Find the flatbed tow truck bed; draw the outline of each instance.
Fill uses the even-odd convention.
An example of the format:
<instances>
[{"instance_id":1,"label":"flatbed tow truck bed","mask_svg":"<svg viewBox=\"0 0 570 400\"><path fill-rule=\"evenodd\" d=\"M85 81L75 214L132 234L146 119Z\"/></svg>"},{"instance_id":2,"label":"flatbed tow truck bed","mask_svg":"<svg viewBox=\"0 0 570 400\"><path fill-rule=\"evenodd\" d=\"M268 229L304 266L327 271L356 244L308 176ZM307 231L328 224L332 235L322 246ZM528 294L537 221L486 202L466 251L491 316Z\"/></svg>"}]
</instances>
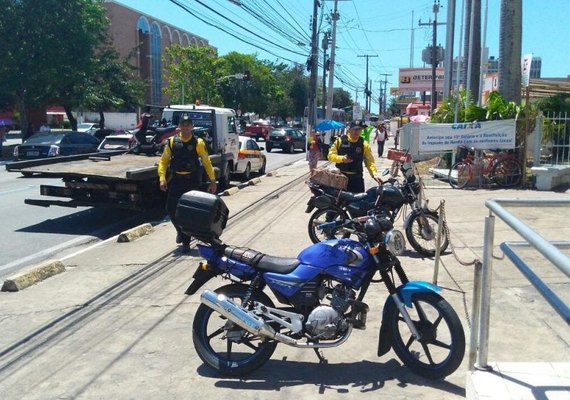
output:
<instances>
[{"instance_id":1,"label":"flatbed tow truck bed","mask_svg":"<svg viewBox=\"0 0 570 400\"><path fill-rule=\"evenodd\" d=\"M164 203L164 193L160 190L158 182L157 165L160 157L130 154L107 154L94 153L90 154L15 162L6 165L7 170L13 172L19 172L25 175L39 174L43 177L62 178L64 186L40 185L40 194L44 196L67 198L67 201L36 199L25 199L25 204L47 207L52 206L75 207L85 206L98 207L116 207L137 210L144 210L155 209Z\"/></svg>"},{"instance_id":2,"label":"flatbed tow truck bed","mask_svg":"<svg viewBox=\"0 0 570 400\"><path fill-rule=\"evenodd\" d=\"M86 155L61 157L57 159L47 159L23 161L6 164L6 170L13 172L20 172L24 174L41 174L46 176L67 178L68 177L105 179L144 180L151 179L157 176L157 166L159 158L155 156L149 156L129 154L103 155L99 154L90 154Z\"/></svg>"}]
</instances>

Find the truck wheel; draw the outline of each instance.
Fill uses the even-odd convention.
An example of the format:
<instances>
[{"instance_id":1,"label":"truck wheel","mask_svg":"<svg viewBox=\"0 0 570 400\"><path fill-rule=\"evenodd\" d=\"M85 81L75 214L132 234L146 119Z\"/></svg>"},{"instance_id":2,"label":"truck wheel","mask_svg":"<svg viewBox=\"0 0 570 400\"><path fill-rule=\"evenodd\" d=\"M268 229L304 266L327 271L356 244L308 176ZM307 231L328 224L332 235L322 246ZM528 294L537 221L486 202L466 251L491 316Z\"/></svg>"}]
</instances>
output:
<instances>
[{"instance_id":1,"label":"truck wheel","mask_svg":"<svg viewBox=\"0 0 570 400\"><path fill-rule=\"evenodd\" d=\"M230 181L230 173L231 165L232 164L228 163L222 173L222 175L219 179L219 183L220 189L224 190L225 189L229 187Z\"/></svg>"},{"instance_id":2,"label":"truck wheel","mask_svg":"<svg viewBox=\"0 0 570 400\"><path fill-rule=\"evenodd\" d=\"M266 148L266 150L268 153L272 151L272 147L271 145L267 145Z\"/></svg>"}]
</instances>

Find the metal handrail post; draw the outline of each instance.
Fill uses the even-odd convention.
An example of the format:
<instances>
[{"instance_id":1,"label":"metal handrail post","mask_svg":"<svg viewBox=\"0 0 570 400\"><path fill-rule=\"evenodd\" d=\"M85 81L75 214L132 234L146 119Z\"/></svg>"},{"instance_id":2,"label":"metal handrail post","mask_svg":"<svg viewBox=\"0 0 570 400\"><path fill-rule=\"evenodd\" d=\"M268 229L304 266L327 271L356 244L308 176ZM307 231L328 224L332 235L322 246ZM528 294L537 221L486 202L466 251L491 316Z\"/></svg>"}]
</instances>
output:
<instances>
[{"instance_id":1,"label":"metal handrail post","mask_svg":"<svg viewBox=\"0 0 570 400\"><path fill-rule=\"evenodd\" d=\"M443 227L444 211L443 209L445 201L441 200L439 209L438 228L436 239L436 245L435 254L434 267L433 284L437 286L440 259L441 255L441 243L442 239L441 238L443 231Z\"/></svg>"},{"instance_id":2,"label":"metal handrail post","mask_svg":"<svg viewBox=\"0 0 570 400\"><path fill-rule=\"evenodd\" d=\"M478 336L480 312L481 290L482 268L482 263L478 260L474 266L474 276L473 297L471 319L472 317L471 326L469 356L468 366L470 371L474 370L476 357L478 346L478 341L477 343Z\"/></svg>"},{"instance_id":3,"label":"metal handrail post","mask_svg":"<svg viewBox=\"0 0 570 400\"><path fill-rule=\"evenodd\" d=\"M478 338L478 343L477 360L475 368L482 369L490 369L487 363L488 353L489 325L490 317L490 306L491 288L492 266L493 258L492 258L494 242L494 230L495 218L491 213L485 220L484 244L483 253L483 263L481 279L481 288L480 311Z\"/></svg>"}]
</instances>

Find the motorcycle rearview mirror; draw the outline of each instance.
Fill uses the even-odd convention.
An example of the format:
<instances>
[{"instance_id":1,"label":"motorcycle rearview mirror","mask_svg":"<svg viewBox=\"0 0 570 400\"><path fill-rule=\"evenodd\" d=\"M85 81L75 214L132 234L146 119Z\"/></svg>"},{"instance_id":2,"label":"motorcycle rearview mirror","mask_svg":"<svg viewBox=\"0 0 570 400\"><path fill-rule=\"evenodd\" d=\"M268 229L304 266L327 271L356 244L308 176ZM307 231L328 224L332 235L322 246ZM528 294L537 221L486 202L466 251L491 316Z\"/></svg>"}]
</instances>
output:
<instances>
[{"instance_id":1,"label":"motorcycle rearview mirror","mask_svg":"<svg viewBox=\"0 0 570 400\"><path fill-rule=\"evenodd\" d=\"M390 173L390 169L387 168L383 170L381 175L384 176L389 175Z\"/></svg>"}]
</instances>

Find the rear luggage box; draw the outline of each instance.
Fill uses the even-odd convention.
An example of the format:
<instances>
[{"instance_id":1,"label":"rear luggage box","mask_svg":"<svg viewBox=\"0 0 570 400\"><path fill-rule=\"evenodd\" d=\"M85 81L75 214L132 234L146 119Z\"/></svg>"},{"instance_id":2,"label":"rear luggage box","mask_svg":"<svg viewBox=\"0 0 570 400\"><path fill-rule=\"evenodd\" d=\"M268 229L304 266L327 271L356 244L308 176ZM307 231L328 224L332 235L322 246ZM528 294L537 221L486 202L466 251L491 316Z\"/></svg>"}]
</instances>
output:
<instances>
[{"instance_id":1,"label":"rear luggage box","mask_svg":"<svg viewBox=\"0 0 570 400\"><path fill-rule=\"evenodd\" d=\"M186 234L205 242L209 242L217 240L226 226L229 214L229 210L221 198L216 195L198 191L189 191L181 196L176 209L176 222Z\"/></svg>"}]
</instances>

